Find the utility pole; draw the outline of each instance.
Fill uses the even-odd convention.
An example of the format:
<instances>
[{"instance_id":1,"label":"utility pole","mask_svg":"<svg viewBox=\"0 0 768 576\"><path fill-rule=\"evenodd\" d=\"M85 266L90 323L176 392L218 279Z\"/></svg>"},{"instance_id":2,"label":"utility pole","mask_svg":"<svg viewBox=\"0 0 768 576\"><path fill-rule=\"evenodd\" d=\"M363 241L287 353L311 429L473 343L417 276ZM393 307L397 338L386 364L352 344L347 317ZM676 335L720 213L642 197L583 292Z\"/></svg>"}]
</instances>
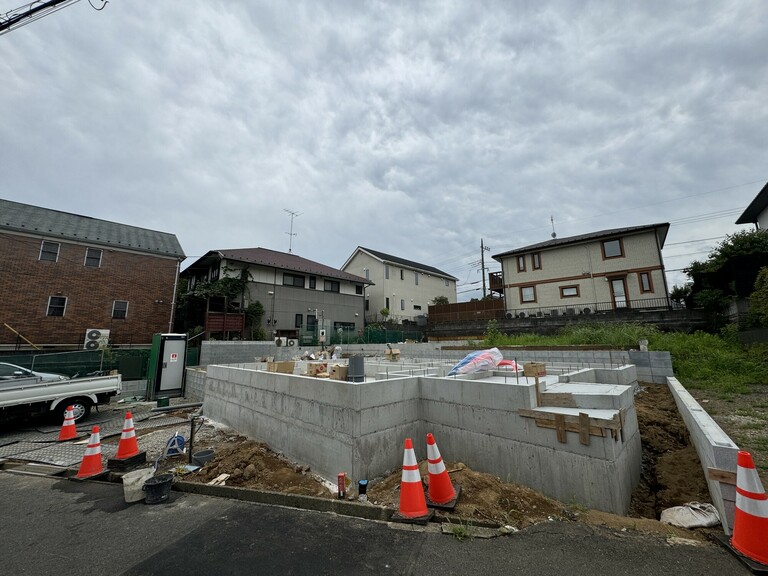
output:
<instances>
[{"instance_id":1,"label":"utility pole","mask_svg":"<svg viewBox=\"0 0 768 576\"><path fill-rule=\"evenodd\" d=\"M482 237L480 246L481 250L481 268L482 280L483 298L485 298L487 294L486 289L486 280L484 256L484 252L490 250L490 248L484 245Z\"/></svg>"},{"instance_id":2,"label":"utility pole","mask_svg":"<svg viewBox=\"0 0 768 576\"><path fill-rule=\"evenodd\" d=\"M286 212L291 216L290 232L285 233L289 235L289 253L292 253L292 238L296 235L293 231L293 222L294 218L299 216L302 214L297 212L286 209L282 209Z\"/></svg>"}]
</instances>

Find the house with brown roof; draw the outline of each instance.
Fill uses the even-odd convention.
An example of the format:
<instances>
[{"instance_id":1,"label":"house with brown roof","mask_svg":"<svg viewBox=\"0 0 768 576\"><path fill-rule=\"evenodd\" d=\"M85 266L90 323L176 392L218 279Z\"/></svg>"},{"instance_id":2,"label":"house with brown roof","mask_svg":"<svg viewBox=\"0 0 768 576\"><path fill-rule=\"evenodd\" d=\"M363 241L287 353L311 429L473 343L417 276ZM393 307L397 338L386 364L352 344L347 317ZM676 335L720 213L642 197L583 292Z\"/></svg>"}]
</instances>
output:
<instances>
[{"instance_id":1,"label":"house with brown roof","mask_svg":"<svg viewBox=\"0 0 768 576\"><path fill-rule=\"evenodd\" d=\"M2 308L0 327L0 346L7 348L98 348L108 342L114 345L149 344L154 333L170 331L173 323L175 291L180 264L185 256L175 235L16 202L0 199L0 301Z\"/></svg>"},{"instance_id":2,"label":"house with brown roof","mask_svg":"<svg viewBox=\"0 0 768 576\"><path fill-rule=\"evenodd\" d=\"M492 257L501 263L502 271L490 277L491 290L504 295L507 317L542 316L601 312L634 309L667 308L669 304L667 282L661 253L669 228L668 222L650 225L610 229L566 238L558 238L497 254Z\"/></svg>"},{"instance_id":3,"label":"house with brown roof","mask_svg":"<svg viewBox=\"0 0 768 576\"><path fill-rule=\"evenodd\" d=\"M297 345L310 341L316 341L324 330L329 343L332 334L344 334L344 339L355 335L363 329L365 287L372 284L366 279L293 254L261 248L210 250L182 272L181 277L188 279L188 290L192 291L200 282L214 282L222 278L245 278L248 286L222 309L207 309L204 329L209 333L225 333L227 338L251 339L251 335L244 332L243 317L238 311L244 310L252 303L259 301L264 309L261 327L268 338L278 338L284 345Z\"/></svg>"}]
</instances>

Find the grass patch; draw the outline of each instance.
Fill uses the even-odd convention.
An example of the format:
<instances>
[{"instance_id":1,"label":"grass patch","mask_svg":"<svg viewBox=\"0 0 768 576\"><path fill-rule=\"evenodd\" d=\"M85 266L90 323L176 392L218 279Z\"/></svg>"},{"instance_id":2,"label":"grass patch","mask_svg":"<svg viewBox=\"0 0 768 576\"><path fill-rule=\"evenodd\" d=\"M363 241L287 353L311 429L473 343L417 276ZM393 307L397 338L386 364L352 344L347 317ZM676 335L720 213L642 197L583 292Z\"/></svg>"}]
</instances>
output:
<instances>
[{"instance_id":1,"label":"grass patch","mask_svg":"<svg viewBox=\"0 0 768 576\"><path fill-rule=\"evenodd\" d=\"M470 539L474 538L474 536L471 529L472 527L471 521L463 522L460 519L458 524L451 524L451 531L454 537L458 540Z\"/></svg>"},{"instance_id":2,"label":"grass patch","mask_svg":"<svg viewBox=\"0 0 768 576\"><path fill-rule=\"evenodd\" d=\"M607 324L597 323L566 327L555 335L547 336L529 333L517 335L503 335L494 323L485 334L489 337L480 344L487 346L567 346L586 345L620 347L626 349L637 348L639 340L648 340L649 351L670 351L676 377L688 388L713 390L720 398L726 399L735 395L748 393L752 386L768 384L768 345L758 345L745 348L736 338L735 327L729 327L718 335L701 332L690 334L661 332L655 326L635 323Z\"/></svg>"}]
</instances>

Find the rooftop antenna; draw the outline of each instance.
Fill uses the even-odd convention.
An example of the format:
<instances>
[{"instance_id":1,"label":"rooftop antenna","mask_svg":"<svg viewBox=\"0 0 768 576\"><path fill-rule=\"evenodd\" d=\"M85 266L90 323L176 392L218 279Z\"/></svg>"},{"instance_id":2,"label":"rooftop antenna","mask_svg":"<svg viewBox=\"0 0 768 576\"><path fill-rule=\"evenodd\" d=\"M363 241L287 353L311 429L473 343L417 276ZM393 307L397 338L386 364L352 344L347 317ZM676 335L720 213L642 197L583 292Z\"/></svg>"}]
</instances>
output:
<instances>
[{"instance_id":1,"label":"rooftop antenna","mask_svg":"<svg viewBox=\"0 0 768 576\"><path fill-rule=\"evenodd\" d=\"M554 240L555 239L557 235L555 229L553 216L551 214L550 218L552 227L552 231L551 236Z\"/></svg>"},{"instance_id":2,"label":"rooftop antenna","mask_svg":"<svg viewBox=\"0 0 768 576\"><path fill-rule=\"evenodd\" d=\"M294 236L296 236L296 233L293 233L293 222L294 218L299 216L302 214L295 211L290 210L286 209L282 209L286 212L291 216L290 232L285 233L289 235L289 253L292 253L292 241Z\"/></svg>"}]
</instances>

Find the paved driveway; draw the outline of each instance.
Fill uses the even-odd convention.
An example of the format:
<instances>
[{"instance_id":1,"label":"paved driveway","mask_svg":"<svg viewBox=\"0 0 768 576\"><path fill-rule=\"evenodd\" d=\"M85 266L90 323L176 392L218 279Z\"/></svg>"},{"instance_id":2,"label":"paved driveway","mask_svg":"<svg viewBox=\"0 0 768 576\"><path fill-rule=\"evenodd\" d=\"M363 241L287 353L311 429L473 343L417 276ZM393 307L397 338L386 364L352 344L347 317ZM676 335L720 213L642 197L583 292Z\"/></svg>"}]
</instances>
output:
<instances>
[{"instance_id":1,"label":"paved driveway","mask_svg":"<svg viewBox=\"0 0 768 576\"><path fill-rule=\"evenodd\" d=\"M433 531L409 531L408 527L333 515L174 492L168 502L156 505L125 504L120 484L85 482L0 472L2 527L0 545L3 573L65 576L110 575L284 574L309 575L412 574L421 576L463 574L505 574L590 576L603 575L654 575L750 574L735 558L719 546L670 546L664 540L632 533L613 533L576 523L555 522L539 525L509 536L490 539L461 540Z\"/></svg>"}]
</instances>

